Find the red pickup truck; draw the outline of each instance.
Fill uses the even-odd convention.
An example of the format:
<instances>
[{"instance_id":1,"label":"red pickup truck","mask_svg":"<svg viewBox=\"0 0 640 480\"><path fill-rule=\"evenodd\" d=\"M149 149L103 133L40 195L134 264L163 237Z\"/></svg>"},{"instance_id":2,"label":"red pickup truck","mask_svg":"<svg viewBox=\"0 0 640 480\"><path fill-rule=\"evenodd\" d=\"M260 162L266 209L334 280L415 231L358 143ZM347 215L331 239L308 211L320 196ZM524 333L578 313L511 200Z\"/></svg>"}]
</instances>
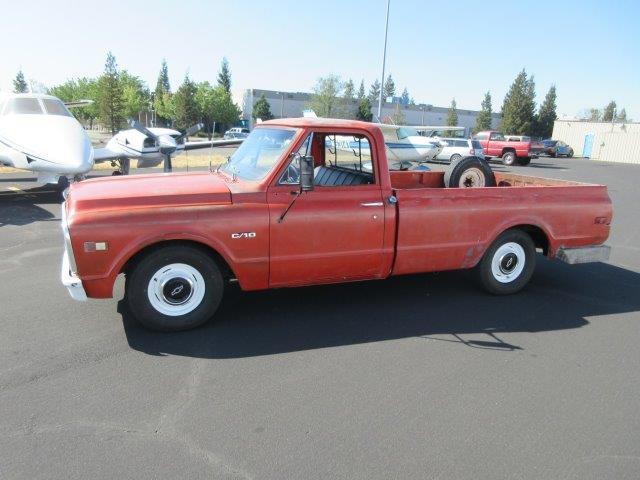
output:
<instances>
[{"instance_id":1,"label":"red pickup truck","mask_svg":"<svg viewBox=\"0 0 640 480\"><path fill-rule=\"evenodd\" d=\"M532 143L530 139L526 140L520 140L512 138L507 138L502 133L495 131L484 131L476 134L473 138L479 141L484 151L484 155L488 158L495 157L500 157L504 165L510 166L516 164L525 166L529 164L532 158L536 158L537 154L532 149Z\"/></svg>"},{"instance_id":2,"label":"red pickup truck","mask_svg":"<svg viewBox=\"0 0 640 480\"><path fill-rule=\"evenodd\" d=\"M202 324L215 314L228 281L237 281L243 291L375 279L411 273L475 268L481 285L492 294L510 294L524 288L534 271L537 248L549 257L575 263L608 259L609 247L602 245L608 237L613 209L605 186L500 173L495 174L495 185L478 188L445 188L444 173L424 170L389 171L382 132L373 124L346 120L304 118L266 121L257 126L226 164L210 172L155 174L93 179L72 184L63 205L62 223L65 247L61 273L62 281L74 299L110 298L117 275L126 275L125 298L130 312L147 328L165 331L185 329ZM340 138L349 140L352 150L333 149Z\"/></svg>"}]
</instances>

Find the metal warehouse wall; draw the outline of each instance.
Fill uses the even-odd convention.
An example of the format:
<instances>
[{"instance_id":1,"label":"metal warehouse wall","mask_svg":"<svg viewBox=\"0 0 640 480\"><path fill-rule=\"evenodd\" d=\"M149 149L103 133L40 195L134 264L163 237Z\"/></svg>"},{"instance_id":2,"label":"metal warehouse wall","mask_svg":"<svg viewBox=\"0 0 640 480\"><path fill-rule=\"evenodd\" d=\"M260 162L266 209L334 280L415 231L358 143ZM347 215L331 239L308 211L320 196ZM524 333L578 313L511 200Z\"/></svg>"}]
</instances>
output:
<instances>
[{"instance_id":1,"label":"metal warehouse wall","mask_svg":"<svg viewBox=\"0 0 640 480\"><path fill-rule=\"evenodd\" d=\"M552 139L563 141L572 147L576 156L583 156L583 150L586 135L593 135L592 148L589 158L595 160L628 163L640 164L640 123L628 123L624 124L618 123L589 122L569 120L557 120L554 124Z\"/></svg>"}]
</instances>

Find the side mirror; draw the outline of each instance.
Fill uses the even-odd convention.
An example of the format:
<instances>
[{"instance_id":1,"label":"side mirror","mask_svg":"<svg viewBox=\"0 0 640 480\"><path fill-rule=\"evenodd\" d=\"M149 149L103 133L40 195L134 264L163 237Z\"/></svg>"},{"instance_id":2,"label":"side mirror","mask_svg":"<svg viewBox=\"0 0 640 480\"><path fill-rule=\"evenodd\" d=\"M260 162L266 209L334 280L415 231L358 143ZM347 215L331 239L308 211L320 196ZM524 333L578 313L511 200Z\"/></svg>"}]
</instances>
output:
<instances>
[{"instance_id":1,"label":"side mirror","mask_svg":"<svg viewBox=\"0 0 640 480\"><path fill-rule=\"evenodd\" d=\"M313 156L300 156L300 187L302 192L314 190L314 160Z\"/></svg>"}]
</instances>

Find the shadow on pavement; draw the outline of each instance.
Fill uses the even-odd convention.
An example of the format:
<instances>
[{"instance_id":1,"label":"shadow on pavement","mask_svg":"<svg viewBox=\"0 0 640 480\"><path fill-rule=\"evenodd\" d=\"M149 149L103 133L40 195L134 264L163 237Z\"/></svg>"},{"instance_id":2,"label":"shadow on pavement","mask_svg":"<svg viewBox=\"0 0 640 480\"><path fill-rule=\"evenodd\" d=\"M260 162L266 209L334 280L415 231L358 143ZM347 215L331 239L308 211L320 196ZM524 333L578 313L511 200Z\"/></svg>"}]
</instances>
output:
<instances>
[{"instance_id":1,"label":"shadow on pavement","mask_svg":"<svg viewBox=\"0 0 640 480\"><path fill-rule=\"evenodd\" d=\"M123 301L118 304L129 345L134 349L152 355L173 355L217 359L257 356L416 337L475 348L508 351L519 350L523 347L505 342L501 337L505 334L520 332L538 332L581 328L589 324L586 317L636 311L640 310L640 274L607 264L570 266L539 257L538 267L530 286L519 294L502 297L491 296L476 288L469 272L453 272L394 278L386 281L244 293L236 289L228 293L213 321L203 327L192 331L168 334L155 333L144 330L130 318ZM475 338L465 339L469 334Z\"/></svg>"},{"instance_id":2,"label":"shadow on pavement","mask_svg":"<svg viewBox=\"0 0 640 480\"><path fill-rule=\"evenodd\" d=\"M35 222L42 221L57 220L54 214L39 205L56 204L60 204L62 201L61 193L50 186L44 186L21 192L0 192L0 227L7 225L23 226Z\"/></svg>"}]
</instances>

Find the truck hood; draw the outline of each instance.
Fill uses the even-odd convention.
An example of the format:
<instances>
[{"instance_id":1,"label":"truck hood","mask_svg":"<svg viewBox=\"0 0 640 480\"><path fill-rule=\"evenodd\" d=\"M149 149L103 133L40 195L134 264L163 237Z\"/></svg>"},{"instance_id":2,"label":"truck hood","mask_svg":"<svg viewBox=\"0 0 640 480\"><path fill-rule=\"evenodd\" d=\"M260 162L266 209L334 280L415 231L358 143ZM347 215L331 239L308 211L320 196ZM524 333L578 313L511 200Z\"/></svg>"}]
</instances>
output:
<instances>
[{"instance_id":1,"label":"truck hood","mask_svg":"<svg viewBox=\"0 0 640 480\"><path fill-rule=\"evenodd\" d=\"M70 188L67 202L70 210L80 213L89 210L93 212L145 207L170 207L221 204L231 204L231 193L223 178L208 172L196 172L194 173L159 174L107 177L87 180L72 184Z\"/></svg>"}]
</instances>

